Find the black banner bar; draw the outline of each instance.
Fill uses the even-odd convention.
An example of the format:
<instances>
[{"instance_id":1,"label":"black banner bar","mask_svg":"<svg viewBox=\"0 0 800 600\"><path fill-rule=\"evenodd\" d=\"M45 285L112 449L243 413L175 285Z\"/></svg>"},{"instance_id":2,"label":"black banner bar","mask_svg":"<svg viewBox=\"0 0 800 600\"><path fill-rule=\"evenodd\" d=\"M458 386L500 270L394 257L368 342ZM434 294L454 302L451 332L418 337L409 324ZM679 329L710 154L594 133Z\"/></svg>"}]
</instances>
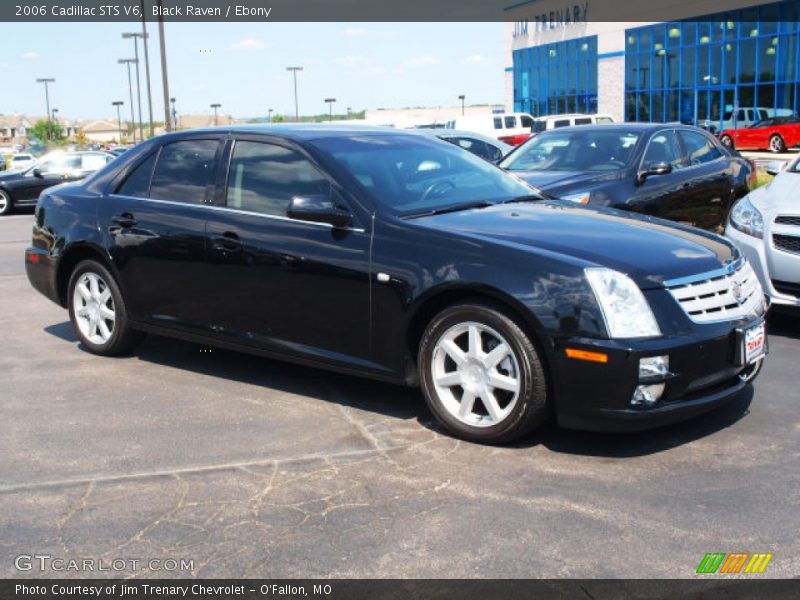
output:
<instances>
[{"instance_id":1,"label":"black banner bar","mask_svg":"<svg viewBox=\"0 0 800 600\"><path fill-rule=\"evenodd\" d=\"M525 22L545 24L550 29L589 22L637 22L670 21L757 5L764 0L666 0L659 2L626 3L615 0L435 0L405 0L393 2L377 0L161 0L3 0L0 4L0 21L24 23L43 22L123 22L140 21L144 12L146 20L153 21L161 15L166 22L468 22ZM776 11L766 11L760 17L760 21L775 19Z\"/></svg>"},{"instance_id":2,"label":"black banner bar","mask_svg":"<svg viewBox=\"0 0 800 600\"><path fill-rule=\"evenodd\" d=\"M793 600L800 597L800 580L750 579L726 579L714 576L695 580L365 580L194 580L178 579L156 580L118 580L67 579L59 580L0 580L0 596L3 600L18 599L41 600L142 600L146 599L159 600L263 600L267 599L296 600L546 600L571 599L604 600L646 600L666 598L686 600L748 599Z\"/></svg>"}]
</instances>

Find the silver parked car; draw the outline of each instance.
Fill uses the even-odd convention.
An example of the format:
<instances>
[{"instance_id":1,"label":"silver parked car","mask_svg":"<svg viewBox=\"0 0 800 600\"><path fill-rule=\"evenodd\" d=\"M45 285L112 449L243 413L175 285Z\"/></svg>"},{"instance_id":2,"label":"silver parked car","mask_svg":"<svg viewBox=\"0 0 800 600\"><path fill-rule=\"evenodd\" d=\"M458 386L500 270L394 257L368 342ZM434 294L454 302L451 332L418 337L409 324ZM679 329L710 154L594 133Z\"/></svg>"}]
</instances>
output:
<instances>
[{"instance_id":1,"label":"silver parked car","mask_svg":"<svg viewBox=\"0 0 800 600\"><path fill-rule=\"evenodd\" d=\"M772 182L751 192L732 207L725 234L736 243L748 258L756 272L766 293L774 304L800 307L800 200L797 195L800 184L800 156L792 161L784 169L782 163L772 163L766 168L769 173L776 175Z\"/></svg>"}]
</instances>

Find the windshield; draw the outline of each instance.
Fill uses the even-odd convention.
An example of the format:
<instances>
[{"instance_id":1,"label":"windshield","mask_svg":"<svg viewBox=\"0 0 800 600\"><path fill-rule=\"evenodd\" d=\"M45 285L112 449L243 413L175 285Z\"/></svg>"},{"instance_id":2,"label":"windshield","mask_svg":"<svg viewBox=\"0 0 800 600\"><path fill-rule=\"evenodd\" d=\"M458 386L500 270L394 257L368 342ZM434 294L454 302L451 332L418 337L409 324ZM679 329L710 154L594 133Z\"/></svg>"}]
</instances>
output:
<instances>
[{"instance_id":1,"label":"windshield","mask_svg":"<svg viewBox=\"0 0 800 600\"><path fill-rule=\"evenodd\" d=\"M411 135L355 135L351 137L334 137L312 141L313 145L330 155L345 169L379 202L402 216L454 207L464 204L493 203L536 194L535 190L517 178L508 174L473 154L441 140Z\"/></svg>"},{"instance_id":2,"label":"windshield","mask_svg":"<svg viewBox=\"0 0 800 600\"><path fill-rule=\"evenodd\" d=\"M602 172L619 170L626 166L639 137L638 133L617 130L576 128L567 130L543 132L532 139L502 162L500 166L511 171L536 171L541 170Z\"/></svg>"}]
</instances>

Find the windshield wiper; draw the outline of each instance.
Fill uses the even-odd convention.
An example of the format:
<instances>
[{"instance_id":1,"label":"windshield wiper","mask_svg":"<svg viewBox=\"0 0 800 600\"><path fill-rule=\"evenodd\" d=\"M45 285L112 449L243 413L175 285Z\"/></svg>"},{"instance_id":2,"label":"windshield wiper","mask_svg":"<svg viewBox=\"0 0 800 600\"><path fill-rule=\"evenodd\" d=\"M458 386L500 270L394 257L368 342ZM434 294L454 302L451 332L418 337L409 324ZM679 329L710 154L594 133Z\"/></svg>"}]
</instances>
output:
<instances>
[{"instance_id":1,"label":"windshield wiper","mask_svg":"<svg viewBox=\"0 0 800 600\"><path fill-rule=\"evenodd\" d=\"M539 193L537 194L531 194L519 196L502 202L502 204L507 204L527 202L547 200L548 196L543 193Z\"/></svg>"},{"instance_id":2,"label":"windshield wiper","mask_svg":"<svg viewBox=\"0 0 800 600\"><path fill-rule=\"evenodd\" d=\"M441 207L413 213L402 215L403 219L410 219L455 212L473 209L486 208L494 205L494 203L486 201L475 201L477 202L466 203Z\"/></svg>"}]
</instances>

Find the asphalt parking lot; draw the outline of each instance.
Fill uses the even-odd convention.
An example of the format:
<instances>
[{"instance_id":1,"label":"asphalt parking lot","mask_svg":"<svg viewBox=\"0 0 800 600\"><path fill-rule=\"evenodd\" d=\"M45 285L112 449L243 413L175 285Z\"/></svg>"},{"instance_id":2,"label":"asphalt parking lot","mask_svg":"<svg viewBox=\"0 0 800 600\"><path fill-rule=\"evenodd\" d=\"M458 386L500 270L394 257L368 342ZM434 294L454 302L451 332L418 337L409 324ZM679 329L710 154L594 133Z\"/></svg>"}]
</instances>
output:
<instances>
[{"instance_id":1,"label":"asphalt parking lot","mask_svg":"<svg viewBox=\"0 0 800 600\"><path fill-rule=\"evenodd\" d=\"M800 368L800 314L771 317L770 357L754 389L713 413L681 425L630 436L565 431L551 425L514 447L490 448L457 441L438 431L417 391L151 336L133 357L104 359L81 351L65 311L36 293L27 283L22 260L32 221L31 211L0 219L0 275L2 350L0 357L0 576L92 576L89 572L17 571L13 560L22 553L67 558L120 559L181 558L194 560L194 571L172 573L183 577L592 577L691 577L706 552L773 552L766 577L800 577L800 539L797 534L800 505ZM121 576L167 576L171 573L123 570Z\"/></svg>"}]
</instances>

